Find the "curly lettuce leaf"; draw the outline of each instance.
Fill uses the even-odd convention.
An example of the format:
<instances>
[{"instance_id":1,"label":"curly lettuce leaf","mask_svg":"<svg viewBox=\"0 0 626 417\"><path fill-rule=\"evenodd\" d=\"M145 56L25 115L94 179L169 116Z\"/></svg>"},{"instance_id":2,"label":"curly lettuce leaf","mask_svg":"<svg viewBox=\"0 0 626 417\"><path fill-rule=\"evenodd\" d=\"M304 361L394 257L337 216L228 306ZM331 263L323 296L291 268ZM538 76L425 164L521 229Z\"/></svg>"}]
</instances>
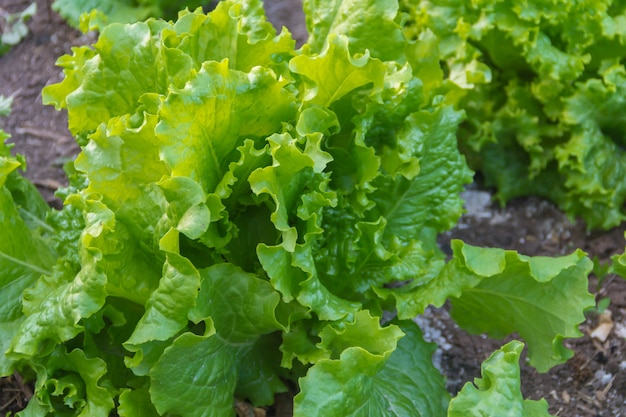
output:
<instances>
[{"instance_id":1,"label":"curly lettuce leaf","mask_svg":"<svg viewBox=\"0 0 626 417\"><path fill-rule=\"evenodd\" d=\"M432 32L439 38L439 50L448 70L446 98L467 112L467 119L459 133L460 143L475 168L483 172L487 185L497 187L497 198L503 203L517 196L538 195L553 201L572 218L583 218L590 229L614 227L625 219L626 190L619 181L624 164L623 138L623 90L625 70L620 57L625 57L624 30L617 29L624 20L623 10L612 2L568 2L556 7L547 7L540 1L528 1L524 6L496 1L476 2L457 0L444 3L426 1L416 4L401 0L400 15L405 35L420 38Z\"/></svg>"},{"instance_id":2,"label":"curly lettuce leaf","mask_svg":"<svg viewBox=\"0 0 626 417\"><path fill-rule=\"evenodd\" d=\"M276 79L275 73L258 67L247 73L230 69L228 60L219 62L206 62L195 78L182 89L169 94L159 111L160 122L156 129L156 133L162 140L161 157L168 166L172 175L189 177L199 182L207 193L213 192L224 174L229 163L234 161L238 153L235 149L242 144L245 138L264 138L278 131L281 126L281 121L291 119L295 112L293 96L283 88L285 83ZM184 140L174 140L180 134Z\"/></svg>"},{"instance_id":3,"label":"curly lettuce leaf","mask_svg":"<svg viewBox=\"0 0 626 417\"><path fill-rule=\"evenodd\" d=\"M400 27L394 21L398 7L397 0L333 0L329 1L311 0L304 0L303 4L309 38L307 43L314 52L319 52L327 47L327 43L332 42L333 34L339 34L347 36L352 53L363 53L367 50L375 57L384 60L400 60L403 56L405 44ZM357 9L360 13L354 13Z\"/></svg>"},{"instance_id":4,"label":"curly lettuce leaf","mask_svg":"<svg viewBox=\"0 0 626 417\"><path fill-rule=\"evenodd\" d=\"M495 416L549 417L547 401L543 400L538 401L523 399L519 382L520 378L519 360L524 345L517 341L512 341L490 355L488 359L481 364L481 370L482 378L476 378L473 384L468 382L450 403L447 416L451 417L480 416Z\"/></svg>"},{"instance_id":5,"label":"curly lettuce leaf","mask_svg":"<svg viewBox=\"0 0 626 417\"><path fill-rule=\"evenodd\" d=\"M226 415L232 408L232 399L235 392L258 403L265 404L273 402L273 394L286 391L286 387L280 380L278 372L280 356L266 352L261 355L263 346L275 346L273 339L264 336L286 328L294 311L279 303L280 297L277 291L267 282L230 264L218 264L200 271L202 282L196 306L189 310L189 318L196 323L204 322L207 329L202 336L186 333L178 337L165 350L150 372L151 382L151 396L159 413L172 412L190 416ZM198 407L195 400L199 395L209 399L210 407ZM182 378L172 379L171 372L175 369L182 374ZM269 361L258 364L261 357ZM188 391L191 384L195 389ZM259 380L260 375L267 379Z\"/></svg>"},{"instance_id":6,"label":"curly lettuce leaf","mask_svg":"<svg viewBox=\"0 0 626 417\"><path fill-rule=\"evenodd\" d=\"M81 0L77 1L69 0L55 0L52 4L52 9L59 13L72 27L79 28L81 25L81 18L84 13L90 14L94 9L102 14L106 24L117 23L131 23L143 20L149 17L162 17L168 19L174 19L179 10L186 8L193 9L207 2L203 0L186 0L182 2L169 0L149 0L145 1L123 0Z\"/></svg>"},{"instance_id":7,"label":"curly lettuce leaf","mask_svg":"<svg viewBox=\"0 0 626 417\"><path fill-rule=\"evenodd\" d=\"M77 349L67 352L65 348L59 347L53 351L51 355L43 360L36 361L34 367L38 377L35 386L35 393L25 410L17 414L18 416L53 415L74 415L82 417L92 416L99 417L106 417L114 407L114 400L115 390L108 386L106 379L106 363L98 358L88 358L82 350Z\"/></svg>"},{"instance_id":8,"label":"curly lettuce leaf","mask_svg":"<svg viewBox=\"0 0 626 417\"><path fill-rule=\"evenodd\" d=\"M462 201L459 197L463 185L471 181L472 173L468 168L463 157L456 150L456 130L463 116L449 107L443 107L432 112L422 111L411 114L405 122L406 128L398 132L398 136L408 135L416 149L413 153L420 163L418 173L413 179L380 177L373 184L379 189L371 197L376 203L375 212L380 212L388 221L387 232L406 240L418 238L424 228L432 228L439 232L451 229L463 212Z\"/></svg>"},{"instance_id":9,"label":"curly lettuce leaf","mask_svg":"<svg viewBox=\"0 0 626 417\"><path fill-rule=\"evenodd\" d=\"M271 25L266 24L262 9L249 7L240 12L239 16L230 16L230 9L237 6L231 2L223 2L210 14L183 12L176 23L153 20L126 25L115 24L105 27L92 48L85 46L74 48L73 55L61 57L57 63L65 69L66 76L62 82L46 87L42 92L44 103L68 109L70 131L75 135L81 135L91 131L111 118L126 114L133 115L139 110L154 106L155 94L166 94L170 85L183 88L186 82L194 78L204 62L228 60L230 68L248 71L255 65L279 67L279 63L289 58L295 44L288 32L282 33L274 43L275 31ZM263 28L262 33L246 32L246 27L258 25ZM246 16L246 26L237 24ZM141 111L136 116L141 117Z\"/></svg>"},{"instance_id":10,"label":"curly lettuce leaf","mask_svg":"<svg viewBox=\"0 0 626 417\"><path fill-rule=\"evenodd\" d=\"M452 318L463 328L472 333L486 333L495 338L502 338L516 331L528 343L530 364L543 373L558 364L563 363L573 355L572 351L563 346L564 339L581 336L577 326L585 320L583 312L594 305L594 298L588 291L588 275L592 268L592 263L581 250L560 258L536 257L527 257L512 251L474 247L459 241L452 241L453 258L445 267L438 278L416 291L423 300L427 300L440 307L446 299L450 298L452 305ZM424 302L420 308L427 307Z\"/></svg>"},{"instance_id":11,"label":"curly lettuce leaf","mask_svg":"<svg viewBox=\"0 0 626 417\"><path fill-rule=\"evenodd\" d=\"M356 89L374 83L369 94L374 94L382 89L382 85L385 68L381 61L373 59L366 53L356 59L348 50L349 40L342 36L332 36L328 39L326 48L317 56L300 55L293 58L290 62L291 71L302 75L312 82L312 86L307 90L304 100L313 104L317 104L323 107L330 107L335 102Z\"/></svg>"},{"instance_id":12,"label":"curly lettuce leaf","mask_svg":"<svg viewBox=\"0 0 626 417\"><path fill-rule=\"evenodd\" d=\"M573 329L588 298L578 289L588 269L581 253L549 261L459 245L448 267L435 238L454 224L463 211L459 193L472 175L458 149L455 133L463 121L463 113L451 107L464 94L444 78L438 54L450 46L435 39L436 29L405 38L406 15L392 2L355 1L306 4L311 14L326 21L311 44L296 51L288 31L277 35L265 18L260 0L222 1L212 13L183 12L175 23L155 20L127 25L113 24L103 29L95 46L76 48L59 62L67 76L63 82L46 88L45 101L68 109L70 127L83 149L74 166L84 180L64 191L65 201L81 230L74 253L57 244L59 258L53 270L24 291L23 318L11 324L10 359L41 370L54 353L78 347L91 359L107 366L98 384L110 390L119 415L232 415L235 396L264 406L298 380L302 389L295 402L299 415L352 414L443 415L449 397L430 361L432 351L413 324L401 322L425 306L452 297L456 309L478 317L474 326L497 335L516 330L528 338L533 360L545 367L562 359L563 352L550 346L574 335ZM490 289L514 315L512 329L491 318L501 316L503 308L486 301ZM520 305L539 294L555 303L522 313ZM379 323L383 310L396 308L401 319L384 327ZM548 321L549 329L528 336L529 321ZM346 6L362 8L368 25L359 24ZM47 403L32 402L29 412L45 416ZM574 292L570 300L552 293L560 284ZM84 404L72 390L66 390L68 403ZM83 377L69 370L78 387ZM387 46L382 32L394 35ZM518 93L518 101L527 102L528 95ZM559 316L562 305L573 311ZM481 67L474 75L488 78Z\"/></svg>"},{"instance_id":13,"label":"curly lettuce leaf","mask_svg":"<svg viewBox=\"0 0 626 417\"><path fill-rule=\"evenodd\" d=\"M400 326L405 335L396 330L394 334L381 339L375 332L391 332L394 327L379 328L377 323L369 322L360 315L343 329L324 332L322 344L327 345L332 341L331 346L336 353L331 358L318 361L300 382L301 391L294 400L294 416L320 415L324 414L364 416L445 416L448 394L443 379L430 360L435 347L424 342L418 327L410 322L404 323ZM369 337L363 337L369 332L373 334Z\"/></svg>"}]
</instances>

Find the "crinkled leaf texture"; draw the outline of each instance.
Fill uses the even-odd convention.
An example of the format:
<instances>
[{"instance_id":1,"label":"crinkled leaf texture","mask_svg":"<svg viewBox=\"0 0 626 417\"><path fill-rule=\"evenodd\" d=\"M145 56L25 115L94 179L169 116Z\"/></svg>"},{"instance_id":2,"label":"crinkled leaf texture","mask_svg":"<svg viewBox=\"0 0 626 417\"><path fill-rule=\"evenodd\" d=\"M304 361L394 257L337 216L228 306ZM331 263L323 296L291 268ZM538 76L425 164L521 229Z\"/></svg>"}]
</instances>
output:
<instances>
[{"instance_id":1,"label":"crinkled leaf texture","mask_svg":"<svg viewBox=\"0 0 626 417\"><path fill-rule=\"evenodd\" d=\"M606 229L619 225L626 217L626 186L623 180L626 161L623 148L626 129L622 115L625 109L626 68L623 63L626 51L624 47L626 14L619 1L598 1L562 2L548 6L541 0L532 0L521 4L513 2L457 0L443 3L431 1L415 2L401 0L400 14L406 36L420 37L432 32L439 38L441 55L449 70L449 98L467 112L467 121L460 130L459 138L473 166L482 170L488 185L495 185L498 190L497 198L503 203L517 196L538 195L553 201L570 216L583 218L589 227Z\"/></svg>"},{"instance_id":2,"label":"crinkled leaf texture","mask_svg":"<svg viewBox=\"0 0 626 417\"><path fill-rule=\"evenodd\" d=\"M105 24L118 23L130 23L145 19L149 17L161 17L171 19L176 17L176 13L180 9L188 8L192 9L201 5L207 1L199 0L190 0L174 2L171 0L150 0L138 2L126 0L55 0L52 5L53 10L57 11L68 23L76 28L81 27L81 15L88 14L94 10L101 14Z\"/></svg>"},{"instance_id":3,"label":"crinkled leaf texture","mask_svg":"<svg viewBox=\"0 0 626 417\"><path fill-rule=\"evenodd\" d=\"M542 370L566 358L561 340L577 335L575 328L590 300L582 288L589 267L581 252L551 260L455 244L455 256L449 263L437 244L437 234L452 228L462 213L461 191L473 176L457 146L456 133L464 120L439 64L439 46L433 32L407 38L395 1L304 2L315 30L310 43L297 50L288 30L278 34L265 18L260 0L221 1L211 13L182 12L176 22L158 20L105 26L94 46L76 48L58 61L66 77L43 91L45 102L68 110L69 128L81 145L62 211L51 210L35 197L34 188L12 172L23 163L3 148L0 161L0 221L9 239L0 240L0 292L1 372L8 375L16 369L36 381L37 392L22 416L148 415L232 416L235 396L260 406L273 404L275 395L298 383L297 415L445 415L449 398L442 377L431 365L432 348L409 319L430 304L440 305L451 297L459 323L471 330L501 336L515 330L527 339L533 363ZM398 320L380 325L384 310L398 310ZM531 333L530 323L547 324Z\"/></svg>"}]
</instances>

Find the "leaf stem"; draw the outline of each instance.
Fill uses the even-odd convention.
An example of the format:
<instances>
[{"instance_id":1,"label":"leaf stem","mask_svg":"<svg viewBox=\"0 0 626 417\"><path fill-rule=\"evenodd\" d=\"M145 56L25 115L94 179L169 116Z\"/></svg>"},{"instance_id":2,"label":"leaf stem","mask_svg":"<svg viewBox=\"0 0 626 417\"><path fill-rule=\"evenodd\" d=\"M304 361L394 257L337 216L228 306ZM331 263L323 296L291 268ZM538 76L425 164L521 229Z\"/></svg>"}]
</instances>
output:
<instances>
[{"instance_id":1,"label":"leaf stem","mask_svg":"<svg viewBox=\"0 0 626 417\"><path fill-rule=\"evenodd\" d=\"M1 252L0 253L0 257L7 259L9 261L25 267L30 269L36 272L40 273L44 275L52 275L52 272L39 267L39 266L28 263L13 257L5 253Z\"/></svg>"}]
</instances>

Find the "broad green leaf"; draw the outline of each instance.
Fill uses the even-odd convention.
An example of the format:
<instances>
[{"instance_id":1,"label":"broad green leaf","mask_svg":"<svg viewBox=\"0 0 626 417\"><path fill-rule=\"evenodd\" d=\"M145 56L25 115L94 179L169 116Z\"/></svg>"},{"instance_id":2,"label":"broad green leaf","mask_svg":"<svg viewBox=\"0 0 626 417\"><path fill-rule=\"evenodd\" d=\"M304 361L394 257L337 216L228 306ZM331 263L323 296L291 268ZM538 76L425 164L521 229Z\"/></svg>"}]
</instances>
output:
<instances>
[{"instance_id":1,"label":"broad green leaf","mask_svg":"<svg viewBox=\"0 0 626 417\"><path fill-rule=\"evenodd\" d=\"M436 349L436 345L424 341L421 330L414 322L394 320L393 322L398 325L405 335L398 343L397 349L393 352L381 370L376 376L377 386L382 394L387 400L394 415L403 416L435 417L444 416L448 405L449 395L446 389L445 380L434 366L432 362L432 356Z\"/></svg>"},{"instance_id":2,"label":"broad green leaf","mask_svg":"<svg viewBox=\"0 0 626 417\"><path fill-rule=\"evenodd\" d=\"M374 183L377 189L370 198L376 202L375 212L386 218L388 224L385 232L406 240L419 238L425 227L431 227L440 232L448 230L455 225L462 212L463 202L459 196L463 185L471 181L472 173L468 168L463 157L458 153L455 132L461 120L461 114L449 107L442 107L433 112L423 111L411 114L405 123L405 128L398 132L400 136L408 135L414 143L414 154L419 163L419 173L411 179L380 176Z\"/></svg>"},{"instance_id":3,"label":"broad green leaf","mask_svg":"<svg viewBox=\"0 0 626 417\"><path fill-rule=\"evenodd\" d=\"M0 184L9 192L14 204L27 227L37 233L49 236L51 231L50 227L46 222L46 218L52 211L47 203L32 182L22 175L17 169L24 171L26 170L26 160L19 154L14 157L10 154L12 145L0 145ZM2 134L2 130L0 130L0 137Z\"/></svg>"},{"instance_id":4,"label":"broad green leaf","mask_svg":"<svg viewBox=\"0 0 626 417\"><path fill-rule=\"evenodd\" d=\"M183 333L165 351L150 373L151 384L150 389L150 396L159 414L171 413L185 417L217 417L234 416L234 392L236 384L236 349L229 348L216 333L200 336L190 333Z\"/></svg>"},{"instance_id":5,"label":"broad green leaf","mask_svg":"<svg viewBox=\"0 0 626 417\"><path fill-rule=\"evenodd\" d=\"M18 331L23 321L23 317L11 321L4 319L0 323L0 376L4 377L12 375L15 364L15 361L7 357L5 353L8 351L13 337Z\"/></svg>"},{"instance_id":6,"label":"broad green leaf","mask_svg":"<svg viewBox=\"0 0 626 417\"><path fill-rule=\"evenodd\" d=\"M444 416L449 396L445 389L444 380L432 364L431 359L434 347L423 341L420 330L413 324L408 323L401 326L406 335L396 343L400 333L396 327L394 336L382 336L392 328L379 329L379 333L357 339L339 355L338 359L324 359L315 364L300 381L301 391L294 400L294 416L327 415L372 416ZM365 343L370 345L377 342L384 344L386 348L371 351L358 346ZM357 326L347 332L357 335L360 330ZM336 334L345 337L348 333Z\"/></svg>"},{"instance_id":7,"label":"broad green leaf","mask_svg":"<svg viewBox=\"0 0 626 417\"><path fill-rule=\"evenodd\" d=\"M89 141L75 160L74 167L85 174L89 182L84 193L102 195L102 202L115 213L116 221L123 222L133 236L139 240L142 247L153 251L158 258L159 231L157 227L165 209L166 202L164 196L154 183L170 173L165 164L160 160L154 131L157 121L157 116L147 114L139 121L127 116L110 119L106 126L102 125L89 137Z\"/></svg>"},{"instance_id":8,"label":"broad green leaf","mask_svg":"<svg viewBox=\"0 0 626 417\"><path fill-rule=\"evenodd\" d=\"M243 398L248 398L256 405L268 405L273 403L273 395L278 392L285 392L287 388L280 379L279 372L281 357L275 332L286 328L294 311L288 307L280 304L280 295L268 282L231 264L221 263L200 271L202 279L196 306L189 313L189 319L195 322L210 319L215 326L216 336L234 349L238 346L243 349L235 357L238 378L236 392Z\"/></svg>"},{"instance_id":9,"label":"broad green leaf","mask_svg":"<svg viewBox=\"0 0 626 417\"><path fill-rule=\"evenodd\" d=\"M274 331L283 329L288 323L280 323L279 320L284 319L277 310L280 299L279 293L266 281L253 274L245 272L240 268L229 263L221 263L200 271L200 289L196 304L189 312L189 319L197 323L210 317L215 325L216 332L219 337L231 343L243 344L252 342L260 336Z\"/></svg>"},{"instance_id":10,"label":"broad green leaf","mask_svg":"<svg viewBox=\"0 0 626 417\"><path fill-rule=\"evenodd\" d=\"M294 417L300 417L316 415L385 416L387 411L386 404L379 402L377 397L373 395L375 382L374 377L378 370L383 366L384 358L378 355L374 355L359 347L351 347L342 353L339 359L322 359L310 369L305 377L300 379L299 383L301 390L294 400Z\"/></svg>"},{"instance_id":11,"label":"broad green leaf","mask_svg":"<svg viewBox=\"0 0 626 417\"><path fill-rule=\"evenodd\" d=\"M21 296L24 290L32 285L42 275L50 274L54 261L54 255L40 235L29 229L21 218L11 194L5 187L0 187L0 230L2 230L2 238L0 242L0 286L2 293L2 301L0 309L0 321L5 322L11 321L21 316Z\"/></svg>"},{"instance_id":12,"label":"broad green leaf","mask_svg":"<svg viewBox=\"0 0 626 417\"><path fill-rule=\"evenodd\" d=\"M82 331L81 319L90 316L99 310L105 302L105 294L106 277L97 261L90 265L84 265L80 272L74 276L72 271L65 271L59 268L49 277L45 276L35 285L27 289L24 294L24 310L27 315L13 339L9 348L8 355L15 358L31 358L36 355L49 354L50 347L73 338Z\"/></svg>"},{"instance_id":13,"label":"broad green leaf","mask_svg":"<svg viewBox=\"0 0 626 417\"><path fill-rule=\"evenodd\" d=\"M183 257L176 253L168 251L166 260L163 266L163 275L156 290L152 293L146 304L146 312L137 325L134 332L126 343L127 346L137 346L152 340L167 340L185 328L187 324L187 314L195 304L200 286L200 274L187 258Z\"/></svg>"},{"instance_id":14,"label":"broad green leaf","mask_svg":"<svg viewBox=\"0 0 626 417\"><path fill-rule=\"evenodd\" d=\"M484 416L529 417L547 417L551 416L548 412L548 403L544 400L536 401L523 399L521 391L519 360L524 345L517 341L512 341L491 355L481 366L482 378L476 378L473 384L469 381L451 402L448 411L448 417Z\"/></svg>"},{"instance_id":15,"label":"broad green leaf","mask_svg":"<svg viewBox=\"0 0 626 417\"><path fill-rule=\"evenodd\" d=\"M154 243L143 244L138 240L146 236L138 236L133 233L136 228L127 227L125 223L116 217L115 213L101 201L90 197L100 197L96 194L88 197L76 193L67 198L66 202L82 212L85 220L85 224L80 243L81 250L80 254L83 267L98 264L100 268L106 271L106 293L111 296L121 297L143 306L152 292L157 288L161 274L161 269L165 258L162 253L156 253L154 249Z\"/></svg>"},{"instance_id":16,"label":"broad green leaf","mask_svg":"<svg viewBox=\"0 0 626 417\"><path fill-rule=\"evenodd\" d=\"M452 303L452 316L461 327L472 333L486 333L499 339L516 331L528 344L530 363L541 372L546 372L552 367L569 359L573 353L562 345L565 339L581 336L577 326L585 320L583 312L594 305L593 295L589 294L587 277L592 268L592 262L579 250L569 255L557 258L539 257L527 257L508 250L481 248L467 245L460 241L452 241L453 258L442 271L441 275L423 288L420 296L439 307L449 297Z\"/></svg>"},{"instance_id":17,"label":"broad green leaf","mask_svg":"<svg viewBox=\"0 0 626 417\"><path fill-rule=\"evenodd\" d=\"M280 339L278 334L270 334L260 338L244 353L238 359L239 364L238 369L238 379L235 393L238 398L247 398L254 406L269 406L275 402L275 394L279 393L288 392L288 387L281 378L285 374L285 370L281 368L281 353L279 349L280 343Z\"/></svg>"}]
</instances>

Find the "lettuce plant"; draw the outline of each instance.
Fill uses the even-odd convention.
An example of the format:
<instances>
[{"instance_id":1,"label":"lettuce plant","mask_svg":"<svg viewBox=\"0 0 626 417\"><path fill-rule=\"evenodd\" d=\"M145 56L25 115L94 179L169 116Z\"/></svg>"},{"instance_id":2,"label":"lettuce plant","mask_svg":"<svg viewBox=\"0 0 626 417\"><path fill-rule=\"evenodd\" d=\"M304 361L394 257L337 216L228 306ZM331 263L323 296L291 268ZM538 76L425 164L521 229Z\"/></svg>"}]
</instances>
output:
<instances>
[{"instance_id":1,"label":"lettuce plant","mask_svg":"<svg viewBox=\"0 0 626 417\"><path fill-rule=\"evenodd\" d=\"M625 110L626 70L623 63L626 56L626 3L615 0L558 1L550 4L537 0L523 2L451 0L443 2L401 0L407 36L417 37L424 32L434 32L440 40L440 49L450 84L457 93L449 95L469 115L459 133L461 143L474 159L474 166L481 169L488 185L496 186L502 203L514 197L532 194L550 199L570 216L583 218L590 228L612 228L626 219L626 181L625 125L623 115Z\"/></svg>"},{"instance_id":2,"label":"lettuce plant","mask_svg":"<svg viewBox=\"0 0 626 417\"><path fill-rule=\"evenodd\" d=\"M586 278L593 265L581 250L560 258L527 257L512 251L474 247L454 240L450 260L437 248L436 235L453 227L462 212L461 190L473 177L457 147L456 132L465 115L449 104L437 39L428 31L415 40L406 37L397 2L389 0L305 1L310 41L298 50L287 29L278 34L266 20L260 0L222 1L212 13L182 12L175 23L158 20L105 26L94 46L74 47L72 55L59 58L65 80L43 90L44 100L68 111L69 128L83 150L70 167L70 187L59 192L66 204L60 212L48 208L16 170L24 164L3 147L0 160L0 228L4 235L0 242L0 376L16 372L34 380L35 394L21 416L148 416L171 415L196 417L233 415L235 397L259 406L271 406L277 393L295 390L294 416L460 416L487 410L492 415L548 415L546 401L523 400L519 387L520 342L507 343L483 364L483 377L451 399L443 379L430 360L435 346L425 342L412 319L430 305L440 306L450 299L454 319L466 330L502 337L516 331L526 341L530 363L543 372L572 355L562 340L579 336L576 326L584 319L583 310L593 304ZM394 320L380 320L384 311L395 312Z\"/></svg>"},{"instance_id":3,"label":"lettuce plant","mask_svg":"<svg viewBox=\"0 0 626 417\"><path fill-rule=\"evenodd\" d=\"M9 13L0 7L0 56L5 54L14 46L18 44L21 40L27 36L29 30L27 24L26 24L35 14L37 10L37 4L33 2L26 8L20 12L14 13Z\"/></svg>"}]
</instances>

